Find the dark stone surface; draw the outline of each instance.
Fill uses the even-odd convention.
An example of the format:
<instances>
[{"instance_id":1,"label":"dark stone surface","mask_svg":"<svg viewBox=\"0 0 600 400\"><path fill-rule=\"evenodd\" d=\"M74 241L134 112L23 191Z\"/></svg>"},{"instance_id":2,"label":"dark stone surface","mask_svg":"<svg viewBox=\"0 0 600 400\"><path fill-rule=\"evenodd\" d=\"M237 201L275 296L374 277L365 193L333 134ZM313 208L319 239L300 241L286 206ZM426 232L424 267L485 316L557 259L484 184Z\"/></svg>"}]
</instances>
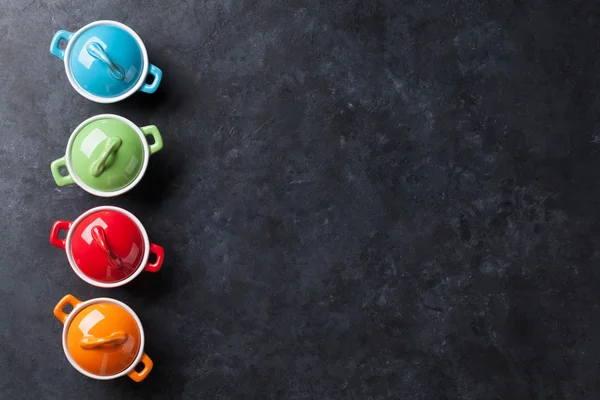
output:
<instances>
[{"instance_id":1,"label":"dark stone surface","mask_svg":"<svg viewBox=\"0 0 600 400\"><path fill-rule=\"evenodd\" d=\"M74 1L6 0L0 7L0 161L1 226L0 281L0 391L2 399L230 399L235 398L324 399L576 399L599 398L600 309L600 228L599 7L597 2L336 0L330 1ZM140 125L156 124L164 135L165 149L152 158L145 180L133 192L110 201L90 196L77 187L56 188L50 174L49 163L63 154L70 132L84 119L103 112L119 113ZM115 19L130 25L144 39L152 62L164 69L164 81L157 95L140 94L117 105L96 105L79 96L69 85L61 62L47 52L55 30L75 30L97 19ZM91 287L74 276L63 253L48 243L48 232L55 219L73 219L90 207L105 204L126 207L143 221L152 240L165 246L167 262L159 275L144 274L124 289L104 290ZM107 382L92 381L74 370L61 352L61 325L51 313L55 303L67 292L84 299L107 295L128 303L142 319L155 369L143 384L124 378Z\"/></svg>"}]
</instances>

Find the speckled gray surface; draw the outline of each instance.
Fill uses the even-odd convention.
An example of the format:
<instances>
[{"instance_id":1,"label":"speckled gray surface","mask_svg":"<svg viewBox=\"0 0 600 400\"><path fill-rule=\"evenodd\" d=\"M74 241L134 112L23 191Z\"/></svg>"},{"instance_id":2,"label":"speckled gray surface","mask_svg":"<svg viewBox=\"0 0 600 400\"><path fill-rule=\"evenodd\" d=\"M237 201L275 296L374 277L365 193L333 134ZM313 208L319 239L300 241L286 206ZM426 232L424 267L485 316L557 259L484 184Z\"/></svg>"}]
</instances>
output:
<instances>
[{"instance_id":1,"label":"speckled gray surface","mask_svg":"<svg viewBox=\"0 0 600 400\"><path fill-rule=\"evenodd\" d=\"M474 399L572 399L599 398L599 299L600 194L599 7L594 1L549 2L539 1L245 1L4 1L0 7L0 175L2 246L0 253L0 392L3 399ZM64 254L48 243L49 228L55 219L73 219L87 209L104 203L125 207L141 219L153 240L165 246L167 261L159 275L144 275L124 289L102 290L86 285L71 272ZM164 81L157 95L138 95L118 105L98 105L81 98L69 85L61 62L47 52L55 30L74 30L97 19L115 19L130 25L144 39L152 62L164 69ZM94 198L76 187L56 188L48 164L63 154L70 132L84 119L103 112L119 113L140 125L156 124L164 135L165 149L152 158L146 178L135 191L110 201ZM106 295L126 302L139 314L147 333L147 351L156 368L142 385L126 379L96 382L77 373L62 355L60 323L52 316L52 307L67 292L83 299Z\"/></svg>"}]
</instances>

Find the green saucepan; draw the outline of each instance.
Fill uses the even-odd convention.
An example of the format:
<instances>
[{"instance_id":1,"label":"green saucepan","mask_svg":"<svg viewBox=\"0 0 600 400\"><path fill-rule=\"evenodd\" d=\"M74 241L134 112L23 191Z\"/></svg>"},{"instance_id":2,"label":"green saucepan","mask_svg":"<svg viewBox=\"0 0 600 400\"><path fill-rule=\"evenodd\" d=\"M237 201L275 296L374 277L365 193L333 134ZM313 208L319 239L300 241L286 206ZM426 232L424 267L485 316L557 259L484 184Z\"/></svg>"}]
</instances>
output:
<instances>
[{"instance_id":1,"label":"green saucepan","mask_svg":"<svg viewBox=\"0 0 600 400\"><path fill-rule=\"evenodd\" d=\"M163 148L163 142L159 131L155 125L139 127L127 119L117 115L109 114L102 114L90 118L83 122L73 131L67 145L66 155L51 163L51 172L58 186L63 186L75 183L89 193L102 197L114 197L129 191L141 180L147 168L149 157ZM60 170L66 166L67 174L63 175ZM147 136L153 137L153 143L149 144Z\"/></svg>"}]
</instances>

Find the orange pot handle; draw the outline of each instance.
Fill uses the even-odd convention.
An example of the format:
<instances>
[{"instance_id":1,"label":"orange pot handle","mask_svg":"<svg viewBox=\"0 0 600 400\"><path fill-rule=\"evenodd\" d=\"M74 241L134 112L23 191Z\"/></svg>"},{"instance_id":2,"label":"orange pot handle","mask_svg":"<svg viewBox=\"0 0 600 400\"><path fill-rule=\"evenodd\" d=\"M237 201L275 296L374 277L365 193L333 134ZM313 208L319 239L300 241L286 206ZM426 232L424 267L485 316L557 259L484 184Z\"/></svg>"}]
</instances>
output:
<instances>
[{"instance_id":1,"label":"orange pot handle","mask_svg":"<svg viewBox=\"0 0 600 400\"><path fill-rule=\"evenodd\" d=\"M82 302L70 294L66 294L57 304L54 309L54 315L64 324L69 315L62 310L66 307L64 306L70 305L74 308Z\"/></svg>"},{"instance_id":2,"label":"orange pot handle","mask_svg":"<svg viewBox=\"0 0 600 400\"><path fill-rule=\"evenodd\" d=\"M124 343L128 340L128 334L122 331L117 331L105 337L84 336L80 342L80 347L87 350L95 349L99 347L115 345L120 345Z\"/></svg>"},{"instance_id":3,"label":"orange pot handle","mask_svg":"<svg viewBox=\"0 0 600 400\"><path fill-rule=\"evenodd\" d=\"M138 373L135 369L131 371L128 375L130 378L136 382L140 382L144 380L148 376L151 371L153 367L153 363L151 359L144 353L139 363L141 363L144 365L144 369Z\"/></svg>"}]
</instances>

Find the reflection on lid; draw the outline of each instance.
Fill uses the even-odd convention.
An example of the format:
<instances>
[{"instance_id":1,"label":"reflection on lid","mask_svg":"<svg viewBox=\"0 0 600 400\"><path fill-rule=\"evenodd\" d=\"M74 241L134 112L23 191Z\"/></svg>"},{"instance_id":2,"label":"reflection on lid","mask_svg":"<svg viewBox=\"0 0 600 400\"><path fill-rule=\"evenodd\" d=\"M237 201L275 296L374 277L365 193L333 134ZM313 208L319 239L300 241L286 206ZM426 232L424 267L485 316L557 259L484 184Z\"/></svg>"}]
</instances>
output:
<instances>
[{"instance_id":1,"label":"reflection on lid","mask_svg":"<svg viewBox=\"0 0 600 400\"><path fill-rule=\"evenodd\" d=\"M123 260L125 263L132 264L134 263L140 251L139 246L138 248L137 244L133 243L130 252Z\"/></svg>"},{"instance_id":2,"label":"reflection on lid","mask_svg":"<svg viewBox=\"0 0 600 400\"><path fill-rule=\"evenodd\" d=\"M138 72L137 68L133 65L131 65L131 66L126 73L124 80L128 83L133 79L137 77L137 72Z\"/></svg>"},{"instance_id":3,"label":"reflection on lid","mask_svg":"<svg viewBox=\"0 0 600 400\"><path fill-rule=\"evenodd\" d=\"M92 42L96 42L101 46L104 51L108 46L98 38L94 36L87 40L85 44L82 47L80 52L78 56L78 61L84 66L88 69L90 69L93 63L96 59L88 53L87 49L89 44Z\"/></svg>"},{"instance_id":4,"label":"reflection on lid","mask_svg":"<svg viewBox=\"0 0 600 400\"><path fill-rule=\"evenodd\" d=\"M127 342L124 343L121 350L127 353L131 353L135 350L134 347L135 347L137 342L135 338L131 336L129 336Z\"/></svg>"},{"instance_id":5,"label":"reflection on lid","mask_svg":"<svg viewBox=\"0 0 600 400\"><path fill-rule=\"evenodd\" d=\"M139 159L137 157L133 156L132 156L130 160L130 161L125 169L125 172L130 175L131 175L134 170L139 163Z\"/></svg>"},{"instance_id":6,"label":"reflection on lid","mask_svg":"<svg viewBox=\"0 0 600 400\"><path fill-rule=\"evenodd\" d=\"M85 154L87 158L90 158L95 149L104 141L109 138L101 129L96 128L88 134L81 143L80 148L81 152Z\"/></svg>"},{"instance_id":7,"label":"reflection on lid","mask_svg":"<svg viewBox=\"0 0 600 400\"><path fill-rule=\"evenodd\" d=\"M84 230L81 235L81 238L89 245L90 245L93 239L91 233L92 228L96 226L100 226L105 230L108 226L102 218L98 217L98 218L88 225Z\"/></svg>"},{"instance_id":8,"label":"reflection on lid","mask_svg":"<svg viewBox=\"0 0 600 400\"><path fill-rule=\"evenodd\" d=\"M82 319L78 326L78 327L84 335L87 335L90 330L99 322L103 320L105 317L99 310L94 309L87 315Z\"/></svg>"},{"instance_id":9,"label":"reflection on lid","mask_svg":"<svg viewBox=\"0 0 600 400\"><path fill-rule=\"evenodd\" d=\"M107 373L107 367L109 355L109 353L104 353L100 368L99 369L99 374L104 375L108 374Z\"/></svg>"}]
</instances>

